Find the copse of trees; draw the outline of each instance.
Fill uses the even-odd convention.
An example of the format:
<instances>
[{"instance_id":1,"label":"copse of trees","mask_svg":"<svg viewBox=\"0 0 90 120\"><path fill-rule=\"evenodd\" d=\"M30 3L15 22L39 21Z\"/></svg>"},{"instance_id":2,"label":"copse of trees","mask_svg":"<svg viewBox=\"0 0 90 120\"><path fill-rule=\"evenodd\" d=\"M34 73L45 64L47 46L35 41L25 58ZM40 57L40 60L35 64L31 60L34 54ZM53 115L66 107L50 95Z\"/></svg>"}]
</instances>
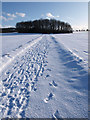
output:
<instances>
[{"instance_id":1,"label":"copse of trees","mask_svg":"<svg viewBox=\"0 0 90 120\"><path fill-rule=\"evenodd\" d=\"M20 22L16 24L16 30L20 33L49 33L47 34L52 33L72 33L73 31L70 24L68 23L63 22L58 20L52 19L51 20L47 19L38 19L40 20L28 21L24 22Z\"/></svg>"},{"instance_id":2,"label":"copse of trees","mask_svg":"<svg viewBox=\"0 0 90 120\"><path fill-rule=\"evenodd\" d=\"M17 28L0 28L0 33L6 33L17 32L16 29Z\"/></svg>"}]
</instances>

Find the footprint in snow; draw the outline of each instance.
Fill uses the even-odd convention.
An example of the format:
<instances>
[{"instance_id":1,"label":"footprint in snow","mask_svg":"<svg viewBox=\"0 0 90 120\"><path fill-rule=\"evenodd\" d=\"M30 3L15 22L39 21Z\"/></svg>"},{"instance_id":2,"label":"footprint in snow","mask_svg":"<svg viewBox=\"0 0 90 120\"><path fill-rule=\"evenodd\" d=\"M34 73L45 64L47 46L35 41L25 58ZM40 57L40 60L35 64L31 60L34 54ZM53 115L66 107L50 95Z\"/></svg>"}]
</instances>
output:
<instances>
[{"instance_id":1,"label":"footprint in snow","mask_svg":"<svg viewBox=\"0 0 90 120\"><path fill-rule=\"evenodd\" d=\"M46 79L48 77L50 77L50 75L46 75Z\"/></svg>"},{"instance_id":2,"label":"footprint in snow","mask_svg":"<svg viewBox=\"0 0 90 120\"><path fill-rule=\"evenodd\" d=\"M59 111L57 109L56 111L52 116L52 118L57 119L55 120L62 118L60 115Z\"/></svg>"},{"instance_id":3,"label":"footprint in snow","mask_svg":"<svg viewBox=\"0 0 90 120\"><path fill-rule=\"evenodd\" d=\"M49 93L48 97L44 99L45 104L46 103L54 97L55 96L51 93Z\"/></svg>"},{"instance_id":4,"label":"footprint in snow","mask_svg":"<svg viewBox=\"0 0 90 120\"><path fill-rule=\"evenodd\" d=\"M52 70L48 68L47 71L51 71Z\"/></svg>"},{"instance_id":5,"label":"footprint in snow","mask_svg":"<svg viewBox=\"0 0 90 120\"><path fill-rule=\"evenodd\" d=\"M89 53L86 51L82 51L87 54Z\"/></svg>"},{"instance_id":6,"label":"footprint in snow","mask_svg":"<svg viewBox=\"0 0 90 120\"><path fill-rule=\"evenodd\" d=\"M57 87L58 86L55 81L51 81L53 82L48 84L51 86Z\"/></svg>"}]
</instances>

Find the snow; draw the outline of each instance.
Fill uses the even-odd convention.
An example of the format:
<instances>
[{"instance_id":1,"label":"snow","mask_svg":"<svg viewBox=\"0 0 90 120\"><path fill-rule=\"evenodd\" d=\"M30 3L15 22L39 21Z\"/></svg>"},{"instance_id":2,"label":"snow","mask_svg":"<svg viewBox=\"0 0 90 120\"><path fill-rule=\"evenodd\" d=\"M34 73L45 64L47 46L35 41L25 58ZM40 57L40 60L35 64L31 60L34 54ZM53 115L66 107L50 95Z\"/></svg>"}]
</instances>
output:
<instances>
[{"instance_id":1,"label":"snow","mask_svg":"<svg viewBox=\"0 0 90 120\"><path fill-rule=\"evenodd\" d=\"M82 59L84 62L85 63L87 64L88 62L88 32L78 32L80 33L76 32L73 34L68 34L64 35L64 34L60 36L61 35L55 35L55 36L61 44L62 44L70 51L76 56L80 58L78 59ZM60 38L60 39L57 38L61 37Z\"/></svg>"},{"instance_id":2,"label":"snow","mask_svg":"<svg viewBox=\"0 0 90 120\"><path fill-rule=\"evenodd\" d=\"M0 116L1 118L5 117L24 118L76 118L88 118L88 53L88 39L87 32L78 32L80 33L66 34L52 34L48 35L42 34L21 34L15 33L3 34L2 39L2 62L0 70L2 74L0 77L1 78L0 91L0 95L1 95L0 99L1 103L0 108Z\"/></svg>"},{"instance_id":3,"label":"snow","mask_svg":"<svg viewBox=\"0 0 90 120\"><path fill-rule=\"evenodd\" d=\"M26 33L28 34L24 34L20 33L22 34L14 33L10 33L6 34L8 33L3 33L3 37L2 46L2 55L6 55L5 54L15 50L21 47L27 43L27 42L31 42L31 40L36 38L37 37L41 35L30 34Z\"/></svg>"}]
</instances>

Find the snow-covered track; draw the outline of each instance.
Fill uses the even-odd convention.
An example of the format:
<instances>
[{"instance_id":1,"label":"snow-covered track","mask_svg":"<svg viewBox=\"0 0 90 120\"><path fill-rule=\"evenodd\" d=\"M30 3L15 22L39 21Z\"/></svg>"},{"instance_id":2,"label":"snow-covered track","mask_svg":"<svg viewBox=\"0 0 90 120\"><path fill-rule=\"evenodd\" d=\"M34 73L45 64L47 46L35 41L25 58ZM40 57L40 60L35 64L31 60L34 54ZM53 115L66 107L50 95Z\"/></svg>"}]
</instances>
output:
<instances>
[{"instance_id":1,"label":"snow-covered track","mask_svg":"<svg viewBox=\"0 0 90 120\"><path fill-rule=\"evenodd\" d=\"M20 44L18 45L19 47L15 52L17 56L8 64L3 68L2 72L2 76L0 76L0 79L2 79L2 81L0 85L0 99L1 103L0 108L0 116L1 118L5 117L16 118L52 118L56 119L61 118L87 118L88 114L88 71L84 67L82 64L84 62L76 55L72 53L74 52L70 50L72 49L67 49L57 37L54 37L58 35L43 35L38 38L39 39L31 40L27 40L27 44L23 44L23 46L19 46ZM12 57L12 55L6 54L3 59L6 55L9 61Z\"/></svg>"},{"instance_id":2,"label":"snow-covered track","mask_svg":"<svg viewBox=\"0 0 90 120\"><path fill-rule=\"evenodd\" d=\"M28 49L42 39L43 35L35 39L31 42L27 42L30 44L26 44L28 45L23 48L17 53L13 56L10 56L10 58L8 54L7 53L8 57L9 57L7 62L6 60L4 64L3 62L2 65L0 68L0 72L8 65L13 61L15 60L15 58L22 54Z\"/></svg>"},{"instance_id":3,"label":"snow-covered track","mask_svg":"<svg viewBox=\"0 0 90 120\"><path fill-rule=\"evenodd\" d=\"M72 51L66 48L61 44L59 43L55 37L51 36L51 38L53 41L56 47L56 49L60 59L65 67L70 71L72 72L72 74L76 72L78 73L78 76L73 76L73 78L76 78L80 80L80 79L84 81L80 81L84 83L82 87L84 87L84 89L87 89L88 83L87 84L88 80L87 82L88 76L87 78L88 74L88 69L85 69L83 65L81 64L83 64L83 60L81 58L74 54L73 53Z\"/></svg>"},{"instance_id":4,"label":"snow-covered track","mask_svg":"<svg viewBox=\"0 0 90 120\"><path fill-rule=\"evenodd\" d=\"M29 100L30 94L33 90L34 93L37 89L36 82L37 84L38 78L38 77L42 76L47 62L45 59L47 55L47 51L49 44L47 41L46 37L44 35L35 40L30 44L23 50L18 53L8 64L10 64L7 69L2 72L2 82L3 88L2 86L2 91L0 91L1 97L1 102L2 104L0 109L1 111L0 116L3 117L3 116L10 117L8 116L15 117L25 117L25 110L27 107L29 103ZM43 37L43 41L42 39Z\"/></svg>"}]
</instances>

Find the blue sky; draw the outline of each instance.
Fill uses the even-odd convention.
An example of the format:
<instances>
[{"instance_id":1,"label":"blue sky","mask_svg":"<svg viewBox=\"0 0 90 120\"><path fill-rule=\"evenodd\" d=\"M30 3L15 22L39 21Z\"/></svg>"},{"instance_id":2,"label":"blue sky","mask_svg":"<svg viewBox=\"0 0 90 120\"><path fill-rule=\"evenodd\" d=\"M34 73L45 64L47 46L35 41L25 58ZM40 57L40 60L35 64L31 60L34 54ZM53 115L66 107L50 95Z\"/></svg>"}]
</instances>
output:
<instances>
[{"instance_id":1,"label":"blue sky","mask_svg":"<svg viewBox=\"0 0 90 120\"><path fill-rule=\"evenodd\" d=\"M48 18L48 19L52 18L60 20L66 22L70 23L73 28L76 29L84 29L88 28L88 2L3 2L2 5L2 15L0 17L0 21L2 18L2 27L15 26L17 22L32 20L43 18Z\"/></svg>"}]
</instances>

